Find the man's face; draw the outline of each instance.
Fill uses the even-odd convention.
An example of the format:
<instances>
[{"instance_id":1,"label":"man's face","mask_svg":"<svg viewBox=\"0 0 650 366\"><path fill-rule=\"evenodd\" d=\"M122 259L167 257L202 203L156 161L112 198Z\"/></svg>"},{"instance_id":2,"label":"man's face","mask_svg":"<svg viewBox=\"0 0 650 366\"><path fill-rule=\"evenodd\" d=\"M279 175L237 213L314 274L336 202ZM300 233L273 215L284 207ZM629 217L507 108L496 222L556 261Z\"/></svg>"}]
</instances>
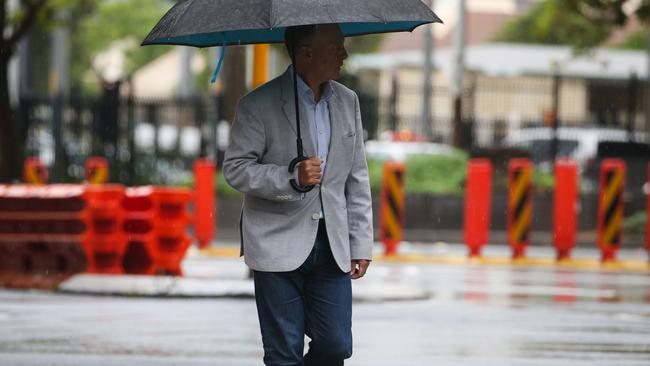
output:
<instances>
[{"instance_id":1,"label":"man's face","mask_svg":"<svg viewBox=\"0 0 650 366\"><path fill-rule=\"evenodd\" d=\"M348 57L344 44L344 38L338 26L336 25L325 25L321 27L311 43L308 47L310 51L310 71L316 76L323 81L335 80L340 78L341 69L343 65L343 61Z\"/></svg>"}]
</instances>

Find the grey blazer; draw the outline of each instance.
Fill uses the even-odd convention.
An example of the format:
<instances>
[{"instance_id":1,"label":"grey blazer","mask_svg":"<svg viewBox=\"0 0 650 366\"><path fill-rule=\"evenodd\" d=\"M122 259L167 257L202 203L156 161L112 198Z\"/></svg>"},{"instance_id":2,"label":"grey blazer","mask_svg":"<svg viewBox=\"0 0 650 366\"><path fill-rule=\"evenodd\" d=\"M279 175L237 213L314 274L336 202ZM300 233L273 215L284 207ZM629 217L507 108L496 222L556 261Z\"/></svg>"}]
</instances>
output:
<instances>
[{"instance_id":1,"label":"grey blazer","mask_svg":"<svg viewBox=\"0 0 650 366\"><path fill-rule=\"evenodd\" d=\"M373 239L371 200L358 97L353 91L339 83L332 81L333 95L329 102L331 126L331 138L326 172L319 187L303 195L293 190L289 182L288 164L296 155L296 138L292 75L288 72L261 86L240 99L231 131L230 143L225 155L223 169L226 181L234 188L244 194L241 222L242 248L246 264L253 270L275 272L294 271L305 261L312 249L316 238L321 202L333 256L341 270L348 272L351 268L351 259L371 259ZM311 126L301 117L301 128L306 156L316 156L316 151L311 137Z\"/></svg>"}]
</instances>

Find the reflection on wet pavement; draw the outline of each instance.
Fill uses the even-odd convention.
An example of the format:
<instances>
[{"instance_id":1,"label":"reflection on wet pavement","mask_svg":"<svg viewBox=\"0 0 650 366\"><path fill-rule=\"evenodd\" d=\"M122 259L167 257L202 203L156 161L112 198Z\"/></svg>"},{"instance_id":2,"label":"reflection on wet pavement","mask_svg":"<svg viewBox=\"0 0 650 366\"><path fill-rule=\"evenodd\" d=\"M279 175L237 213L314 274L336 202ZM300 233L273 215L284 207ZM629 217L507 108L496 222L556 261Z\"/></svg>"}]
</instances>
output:
<instances>
[{"instance_id":1,"label":"reflection on wet pavement","mask_svg":"<svg viewBox=\"0 0 650 366\"><path fill-rule=\"evenodd\" d=\"M465 266L402 265L382 264L374 266L364 282L355 284L355 288L381 286L388 291L396 291L402 287L418 287L426 296L420 300L357 302L354 309L355 355L346 365L424 365L572 365L622 365L627 366L650 365L650 275L589 271L577 272L564 269L541 269ZM40 292L0 291L0 365L261 365L261 348L254 302L249 299L167 299L71 296Z\"/></svg>"}]
</instances>

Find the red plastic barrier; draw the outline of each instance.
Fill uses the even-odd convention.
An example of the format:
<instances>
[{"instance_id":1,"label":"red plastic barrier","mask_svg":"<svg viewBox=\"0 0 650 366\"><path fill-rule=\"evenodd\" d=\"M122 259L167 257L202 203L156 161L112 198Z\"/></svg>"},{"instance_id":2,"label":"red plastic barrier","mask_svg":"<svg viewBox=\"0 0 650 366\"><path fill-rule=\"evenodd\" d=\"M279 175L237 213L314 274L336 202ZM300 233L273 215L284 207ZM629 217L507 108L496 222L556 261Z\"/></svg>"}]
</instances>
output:
<instances>
[{"instance_id":1,"label":"red plastic barrier","mask_svg":"<svg viewBox=\"0 0 650 366\"><path fill-rule=\"evenodd\" d=\"M135 188L127 188L125 198L122 205L125 212L125 218L123 229L128 238L126 251L124 255L123 264L125 272L129 274L152 275L156 274L156 268L155 261L157 249L154 224L155 218L155 207L153 193L153 187L137 187Z\"/></svg>"},{"instance_id":2,"label":"red plastic barrier","mask_svg":"<svg viewBox=\"0 0 650 366\"><path fill-rule=\"evenodd\" d=\"M45 185L48 181L48 172L47 168L39 158L35 157L30 157L25 159L23 167L23 181L27 184L40 185Z\"/></svg>"},{"instance_id":3,"label":"red plastic barrier","mask_svg":"<svg viewBox=\"0 0 650 366\"><path fill-rule=\"evenodd\" d=\"M600 173L600 187L598 211L598 243L602 256L601 258L602 262L616 261L616 253L622 242L622 229L624 213L623 208L624 199L625 176L626 170L624 161L620 159L607 159L602 162Z\"/></svg>"},{"instance_id":4,"label":"red plastic barrier","mask_svg":"<svg viewBox=\"0 0 650 366\"><path fill-rule=\"evenodd\" d=\"M199 159L194 162L193 171L195 180L193 205L194 207L194 233L200 248L208 247L214 238L216 229L216 195L215 178L216 168L214 162L208 159Z\"/></svg>"},{"instance_id":5,"label":"red plastic barrier","mask_svg":"<svg viewBox=\"0 0 650 366\"><path fill-rule=\"evenodd\" d=\"M404 189L405 165L400 162L387 161L384 166L383 182L382 187L381 200L380 235L385 247L385 253L387 256L397 254L397 248L402 239L402 234L405 216L405 198Z\"/></svg>"},{"instance_id":6,"label":"red plastic barrier","mask_svg":"<svg viewBox=\"0 0 650 366\"><path fill-rule=\"evenodd\" d=\"M83 187L76 185L0 185L0 286L24 288L40 288L53 289L62 281L74 274L82 272L87 268L87 261L83 251L82 243L86 236L89 215L83 197Z\"/></svg>"},{"instance_id":7,"label":"red plastic barrier","mask_svg":"<svg viewBox=\"0 0 650 366\"><path fill-rule=\"evenodd\" d=\"M185 189L175 188L165 188L159 187L155 192L158 203L157 227L156 232L158 243L156 262L159 267L164 273L176 275L182 275L181 264L187 250L191 244L191 240L187 232L187 228L190 224L191 220L187 207L192 197L191 191Z\"/></svg>"},{"instance_id":8,"label":"red plastic barrier","mask_svg":"<svg viewBox=\"0 0 650 366\"><path fill-rule=\"evenodd\" d=\"M558 159L555 165L555 188L554 203L553 226L553 240L557 253L557 260L568 259L576 241L578 194L578 167L574 160L568 159Z\"/></svg>"},{"instance_id":9,"label":"red plastic barrier","mask_svg":"<svg viewBox=\"0 0 650 366\"><path fill-rule=\"evenodd\" d=\"M91 157L86 160L85 167L85 175L86 181L90 184L104 184L108 182L109 174L109 168L108 163L106 159L101 157Z\"/></svg>"},{"instance_id":10,"label":"red plastic barrier","mask_svg":"<svg viewBox=\"0 0 650 366\"><path fill-rule=\"evenodd\" d=\"M120 274L124 273L122 262L127 245L127 239L122 229L124 214L121 205L125 195L125 187L120 185L103 185L99 186L86 186L84 195L88 205L89 217L87 230L84 245L88 258L88 273Z\"/></svg>"},{"instance_id":11,"label":"red plastic barrier","mask_svg":"<svg viewBox=\"0 0 650 366\"><path fill-rule=\"evenodd\" d=\"M492 174L493 170L492 163L486 159L471 159L468 165L467 172L467 185L465 197L464 212L464 240L467 247L470 257L480 256L482 247L488 243L491 213L492 181Z\"/></svg>"},{"instance_id":12,"label":"red plastic barrier","mask_svg":"<svg viewBox=\"0 0 650 366\"><path fill-rule=\"evenodd\" d=\"M191 190L177 188L155 187L128 188L123 204L126 214L124 229L128 234L129 241L124 260L124 266L127 273L149 274L158 273L182 275L181 264L187 250L192 243L187 231L191 218L186 208L192 196Z\"/></svg>"},{"instance_id":13,"label":"red plastic barrier","mask_svg":"<svg viewBox=\"0 0 650 366\"><path fill-rule=\"evenodd\" d=\"M525 256L525 252L530 242L530 235L532 219L532 165L529 159L519 158L510 160L508 168L509 187L507 213L507 222L508 242L512 249L512 255L513 259L521 258Z\"/></svg>"}]
</instances>

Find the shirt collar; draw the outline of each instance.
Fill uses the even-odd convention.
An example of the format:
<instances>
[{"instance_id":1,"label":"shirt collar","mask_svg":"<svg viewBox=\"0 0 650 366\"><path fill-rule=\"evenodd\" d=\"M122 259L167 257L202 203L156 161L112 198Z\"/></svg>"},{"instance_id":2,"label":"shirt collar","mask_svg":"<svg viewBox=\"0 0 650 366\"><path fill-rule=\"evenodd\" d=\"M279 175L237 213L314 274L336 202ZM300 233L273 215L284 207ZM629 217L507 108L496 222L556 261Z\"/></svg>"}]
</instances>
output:
<instances>
[{"instance_id":1,"label":"shirt collar","mask_svg":"<svg viewBox=\"0 0 650 366\"><path fill-rule=\"evenodd\" d=\"M298 77L298 92L300 97L314 103L314 95L311 89L304 81L300 76L296 74ZM331 80L325 83L325 84L321 98L320 99L328 103L333 94L333 89L331 85ZM290 71L293 76L292 65L290 67Z\"/></svg>"}]
</instances>

